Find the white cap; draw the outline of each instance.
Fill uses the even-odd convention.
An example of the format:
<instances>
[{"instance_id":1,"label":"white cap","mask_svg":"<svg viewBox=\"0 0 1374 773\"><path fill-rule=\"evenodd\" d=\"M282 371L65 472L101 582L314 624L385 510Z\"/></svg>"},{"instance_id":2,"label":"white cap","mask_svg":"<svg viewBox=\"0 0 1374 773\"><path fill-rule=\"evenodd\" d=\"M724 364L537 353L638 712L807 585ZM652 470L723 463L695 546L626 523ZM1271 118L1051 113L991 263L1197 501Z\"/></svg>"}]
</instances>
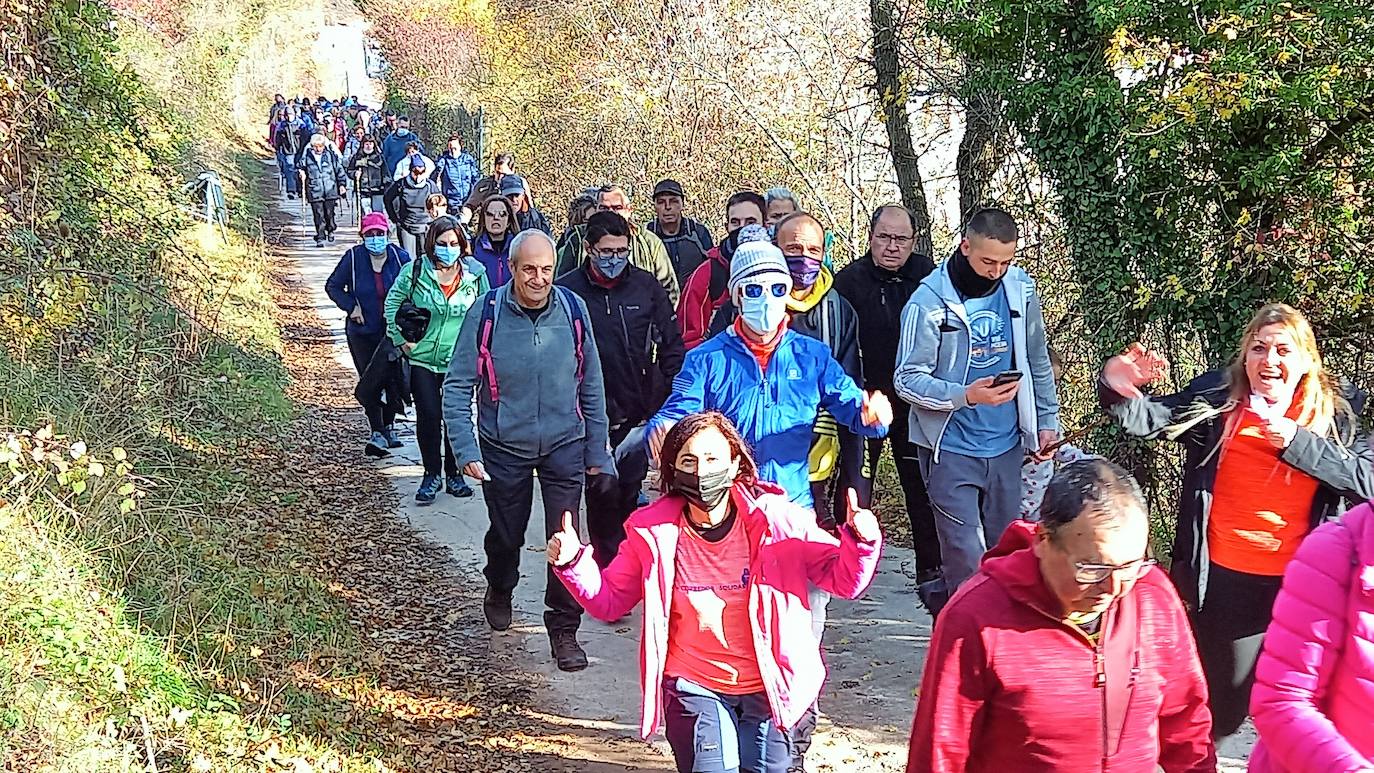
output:
<instances>
[{"instance_id":1,"label":"white cap","mask_svg":"<svg viewBox=\"0 0 1374 773\"><path fill-rule=\"evenodd\" d=\"M780 249L768 242L749 242L739 246L732 257L730 267L729 288L732 295L739 286L747 282L767 284L776 281L786 282L790 287L792 279L785 259Z\"/></svg>"}]
</instances>

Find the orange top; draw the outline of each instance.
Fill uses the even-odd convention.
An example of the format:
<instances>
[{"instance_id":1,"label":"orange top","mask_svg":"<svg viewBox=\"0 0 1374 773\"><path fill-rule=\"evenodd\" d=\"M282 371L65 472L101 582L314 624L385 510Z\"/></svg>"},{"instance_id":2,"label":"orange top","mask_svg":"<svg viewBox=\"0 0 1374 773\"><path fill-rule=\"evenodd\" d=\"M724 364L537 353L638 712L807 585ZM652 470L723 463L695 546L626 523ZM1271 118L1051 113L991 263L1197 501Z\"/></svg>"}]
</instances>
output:
<instances>
[{"instance_id":1,"label":"orange top","mask_svg":"<svg viewBox=\"0 0 1374 773\"><path fill-rule=\"evenodd\" d=\"M742 319L736 317L735 324L736 332L759 364L761 371L765 371L770 360L790 322L790 316L785 316L783 321L776 335L768 343L760 343L753 340L744 330Z\"/></svg>"},{"instance_id":2,"label":"orange top","mask_svg":"<svg viewBox=\"0 0 1374 773\"><path fill-rule=\"evenodd\" d=\"M1225 568L1254 575L1281 576L1309 528L1313 500L1320 484L1314 478L1282 461L1279 450L1266 441L1261 432L1263 421L1245 404L1236 409L1239 413L1234 434L1225 444L1218 466L1208 529L1210 559ZM1300 399L1295 397L1287 415L1291 420L1299 413Z\"/></svg>"},{"instance_id":3,"label":"orange top","mask_svg":"<svg viewBox=\"0 0 1374 773\"><path fill-rule=\"evenodd\" d=\"M719 694L741 695L762 692L764 688L755 650L749 612L749 544L742 518L738 517L725 538L715 543L707 542L690 525L684 524L676 548L674 583L670 609L665 676L684 678Z\"/></svg>"},{"instance_id":4,"label":"orange top","mask_svg":"<svg viewBox=\"0 0 1374 773\"><path fill-rule=\"evenodd\" d=\"M446 298L451 298L460 286L461 284L461 275L450 284L440 284L440 288Z\"/></svg>"}]
</instances>

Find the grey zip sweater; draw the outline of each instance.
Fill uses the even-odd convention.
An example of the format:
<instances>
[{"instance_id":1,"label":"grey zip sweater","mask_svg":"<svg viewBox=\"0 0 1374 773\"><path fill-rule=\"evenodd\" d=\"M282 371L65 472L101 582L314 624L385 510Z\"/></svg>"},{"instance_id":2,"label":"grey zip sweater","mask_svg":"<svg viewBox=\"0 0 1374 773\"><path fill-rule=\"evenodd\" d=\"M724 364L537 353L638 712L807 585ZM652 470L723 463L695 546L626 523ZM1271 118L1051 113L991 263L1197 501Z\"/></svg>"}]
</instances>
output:
<instances>
[{"instance_id":1,"label":"grey zip sweater","mask_svg":"<svg viewBox=\"0 0 1374 773\"><path fill-rule=\"evenodd\" d=\"M460 465L482 460L474 435L473 394L477 397L476 431L482 440L510 453L527 457L542 456L570 442L583 442L585 467L611 468L603 379L599 356L584 303L571 292L557 287L550 288L549 307L535 319L519 306L508 283L479 298L464 321L444 385L443 406L450 439ZM478 377L478 350L482 313L488 303L496 304L489 347L500 397L493 401L488 377ZM575 350L569 301L580 305L583 321L583 379L577 384Z\"/></svg>"},{"instance_id":2,"label":"grey zip sweater","mask_svg":"<svg viewBox=\"0 0 1374 773\"><path fill-rule=\"evenodd\" d=\"M947 260L924 279L903 309L894 383L898 395L911 406L911 441L932 451L938 464L941 441L953 411L968 408L965 383L969 371L970 345L969 319L962 299L951 283ZM1016 400L1019 427L1026 450L1039 450L1038 430L1059 429L1059 402L1048 354L1044 319L1033 281L1023 269L1012 266L1002 280L1012 318L1013 344L1013 368L1024 373Z\"/></svg>"}]
</instances>

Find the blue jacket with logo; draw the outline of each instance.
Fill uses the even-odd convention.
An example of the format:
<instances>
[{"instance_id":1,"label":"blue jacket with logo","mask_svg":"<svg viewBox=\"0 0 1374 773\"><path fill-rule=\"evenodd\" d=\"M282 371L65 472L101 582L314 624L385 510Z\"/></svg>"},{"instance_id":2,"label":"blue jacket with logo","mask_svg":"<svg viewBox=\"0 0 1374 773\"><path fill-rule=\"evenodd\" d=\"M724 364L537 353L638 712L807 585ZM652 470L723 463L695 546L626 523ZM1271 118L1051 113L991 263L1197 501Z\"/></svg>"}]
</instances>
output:
<instances>
[{"instance_id":1,"label":"blue jacket with logo","mask_svg":"<svg viewBox=\"0 0 1374 773\"><path fill-rule=\"evenodd\" d=\"M752 449L761 479L779 484L793 501L811 508L813 504L809 479L809 455L813 428L820 408L829 412L839 424L864 437L885 437L887 428L865 426L862 420L863 392L838 363L824 343L786 329L764 372L733 327L688 352L665 406L649 421L648 434L655 453L670 426L692 413L715 410L730 418ZM661 464L672 464L674 460L662 460Z\"/></svg>"}]
</instances>

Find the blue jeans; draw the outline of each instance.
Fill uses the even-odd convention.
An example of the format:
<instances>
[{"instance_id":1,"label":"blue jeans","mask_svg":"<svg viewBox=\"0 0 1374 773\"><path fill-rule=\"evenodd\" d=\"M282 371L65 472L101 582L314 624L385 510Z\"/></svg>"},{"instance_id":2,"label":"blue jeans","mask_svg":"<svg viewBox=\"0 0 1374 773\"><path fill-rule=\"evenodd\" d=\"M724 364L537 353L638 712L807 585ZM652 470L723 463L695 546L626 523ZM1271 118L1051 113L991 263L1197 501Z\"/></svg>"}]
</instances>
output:
<instances>
[{"instance_id":1,"label":"blue jeans","mask_svg":"<svg viewBox=\"0 0 1374 773\"><path fill-rule=\"evenodd\" d=\"M290 194L295 194L299 192L299 182L294 158L291 154L278 151L278 157L279 169L284 178L286 191Z\"/></svg>"},{"instance_id":2,"label":"blue jeans","mask_svg":"<svg viewBox=\"0 0 1374 773\"><path fill-rule=\"evenodd\" d=\"M773 722L767 696L762 692L745 695L723 695L681 678L667 677L663 681L665 716L665 734L673 753L679 773L785 773L793 759L787 736Z\"/></svg>"}]
</instances>

